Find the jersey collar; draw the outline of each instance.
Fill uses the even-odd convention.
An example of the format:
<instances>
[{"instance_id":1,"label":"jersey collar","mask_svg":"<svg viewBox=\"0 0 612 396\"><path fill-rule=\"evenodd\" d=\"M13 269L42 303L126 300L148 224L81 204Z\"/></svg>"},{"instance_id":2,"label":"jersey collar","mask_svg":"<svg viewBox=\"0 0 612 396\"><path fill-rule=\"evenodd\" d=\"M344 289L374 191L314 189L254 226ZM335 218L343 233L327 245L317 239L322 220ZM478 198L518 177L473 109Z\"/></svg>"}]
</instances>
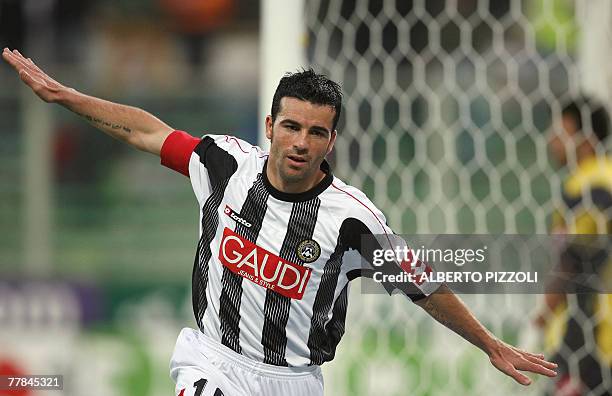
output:
<instances>
[{"instance_id":1,"label":"jersey collar","mask_svg":"<svg viewBox=\"0 0 612 396\"><path fill-rule=\"evenodd\" d=\"M289 193L278 190L268 180L266 171L267 167L268 159L266 159L262 172L263 182L266 189L273 197L281 201L294 202L303 202L315 198L329 187L333 181L333 176L329 164L325 159L321 164L320 168L325 174L325 176L319 183L309 190L299 193Z\"/></svg>"}]
</instances>

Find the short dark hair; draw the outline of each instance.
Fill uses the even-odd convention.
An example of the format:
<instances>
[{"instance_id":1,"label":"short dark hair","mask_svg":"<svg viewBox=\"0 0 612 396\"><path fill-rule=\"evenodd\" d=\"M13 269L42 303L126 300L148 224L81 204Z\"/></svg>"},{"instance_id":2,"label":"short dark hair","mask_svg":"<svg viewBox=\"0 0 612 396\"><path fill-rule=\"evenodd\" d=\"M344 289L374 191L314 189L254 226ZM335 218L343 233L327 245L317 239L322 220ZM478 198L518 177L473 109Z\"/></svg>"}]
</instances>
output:
<instances>
[{"instance_id":1,"label":"short dark hair","mask_svg":"<svg viewBox=\"0 0 612 396\"><path fill-rule=\"evenodd\" d=\"M291 97L306 101L319 105L325 105L333 107L335 111L333 123L333 130L335 130L341 113L342 95L340 85L322 74L318 74L311 68L293 73L286 73L280 81L273 98L271 112L272 121L274 122L280 109L280 102L283 97Z\"/></svg>"},{"instance_id":2,"label":"short dark hair","mask_svg":"<svg viewBox=\"0 0 612 396\"><path fill-rule=\"evenodd\" d=\"M590 126L593 132L600 142L604 142L609 135L610 131L610 120L607 112L605 108L589 97L584 96L575 99L565 104L562 111L562 115L571 117L575 122L579 130L583 132L583 115L590 116Z\"/></svg>"}]
</instances>

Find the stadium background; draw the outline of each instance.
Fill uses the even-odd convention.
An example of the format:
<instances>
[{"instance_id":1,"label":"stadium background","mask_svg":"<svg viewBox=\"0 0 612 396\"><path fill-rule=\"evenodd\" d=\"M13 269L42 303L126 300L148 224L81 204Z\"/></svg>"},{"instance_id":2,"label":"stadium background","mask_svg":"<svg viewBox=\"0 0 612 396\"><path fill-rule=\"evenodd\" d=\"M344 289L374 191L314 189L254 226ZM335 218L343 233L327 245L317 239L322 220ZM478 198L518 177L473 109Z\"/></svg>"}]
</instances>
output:
<instances>
[{"instance_id":1,"label":"stadium background","mask_svg":"<svg viewBox=\"0 0 612 396\"><path fill-rule=\"evenodd\" d=\"M563 175L548 163L545 134L561 100L586 91L609 104L612 76L609 69L611 10L606 1L538 0L526 1L427 0L307 0L303 13L304 35L288 47L302 49L307 63L342 83L346 97L337 148L332 159L337 176L363 189L385 213L391 226L404 233L546 233ZM5 64L0 71L0 372L64 374L65 395L165 395L173 391L167 368L176 335L182 326L192 326L190 279L197 232L196 206L187 180L158 165L155 158L121 145L57 106L45 105L24 89ZM173 126L193 133L231 133L256 143L261 122L258 104L261 75L266 65L260 45L261 4L248 0L134 0L127 2L104 0L0 0L0 46L22 49L56 79L89 94L145 108ZM398 297L364 296L355 287L349 306L348 327L335 361L325 366L327 395L478 394L542 394L544 380L525 390L493 369L484 355ZM480 320L506 341L540 349L544 342L528 323L537 301L534 295L463 296Z\"/></svg>"}]
</instances>

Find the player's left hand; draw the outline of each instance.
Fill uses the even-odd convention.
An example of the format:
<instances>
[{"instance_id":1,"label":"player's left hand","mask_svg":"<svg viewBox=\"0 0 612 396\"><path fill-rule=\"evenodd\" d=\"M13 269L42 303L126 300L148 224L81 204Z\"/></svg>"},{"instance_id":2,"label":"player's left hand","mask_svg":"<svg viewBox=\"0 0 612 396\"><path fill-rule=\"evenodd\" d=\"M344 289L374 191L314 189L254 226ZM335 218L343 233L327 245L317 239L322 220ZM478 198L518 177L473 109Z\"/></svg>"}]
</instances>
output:
<instances>
[{"instance_id":1,"label":"player's left hand","mask_svg":"<svg viewBox=\"0 0 612 396\"><path fill-rule=\"evenodd\" d=\"M30 58L25 58L19 51L15 49L11 51L7 48L3 48L2 57L8 64L12 66L24 83L31 88L36 95L46 102L50 103L58 101L61 97L62 91L68 89L41 70Z\"/></svg>"},{"instance_id":2,"label":"player's left hand","mask_svg":"<svg viewBox=\"0 0 612 396\"><path fill-rule=\"evenodd\" d=\"M496 346L489 354L490 360L493 366L514 379L519 383L526 386L531 384L531 379L519 371L526 371L551 377L555 377L557 374L554 370L557 366L557 364L545 360L543 354L535 354L528 352L522 350L498 340Z\"/></svg>"}]
</instances>

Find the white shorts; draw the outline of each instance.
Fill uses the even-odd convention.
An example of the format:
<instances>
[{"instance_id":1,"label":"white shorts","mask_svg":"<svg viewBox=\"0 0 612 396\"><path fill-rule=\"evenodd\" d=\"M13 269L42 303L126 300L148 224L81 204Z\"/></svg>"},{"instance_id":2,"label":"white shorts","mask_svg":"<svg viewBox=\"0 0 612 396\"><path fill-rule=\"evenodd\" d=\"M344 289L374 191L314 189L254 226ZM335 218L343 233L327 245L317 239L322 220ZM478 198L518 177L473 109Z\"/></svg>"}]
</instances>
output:
<instances>
[{"instance_id":1,"label":"white shorts","mask_svg":"<svg viewBox=\"0 0 612 396\"><path fill-rule=\"evenodd\" d=\"M170 376L176 382L175 395L182 396L245 396L249 395L282 396L323 396L323 377L319 366L299 367L281 367L254 361L210 339L197 330L189 328L184 328L178 337L170 366Z\"/></svg>"}]
</instances>

